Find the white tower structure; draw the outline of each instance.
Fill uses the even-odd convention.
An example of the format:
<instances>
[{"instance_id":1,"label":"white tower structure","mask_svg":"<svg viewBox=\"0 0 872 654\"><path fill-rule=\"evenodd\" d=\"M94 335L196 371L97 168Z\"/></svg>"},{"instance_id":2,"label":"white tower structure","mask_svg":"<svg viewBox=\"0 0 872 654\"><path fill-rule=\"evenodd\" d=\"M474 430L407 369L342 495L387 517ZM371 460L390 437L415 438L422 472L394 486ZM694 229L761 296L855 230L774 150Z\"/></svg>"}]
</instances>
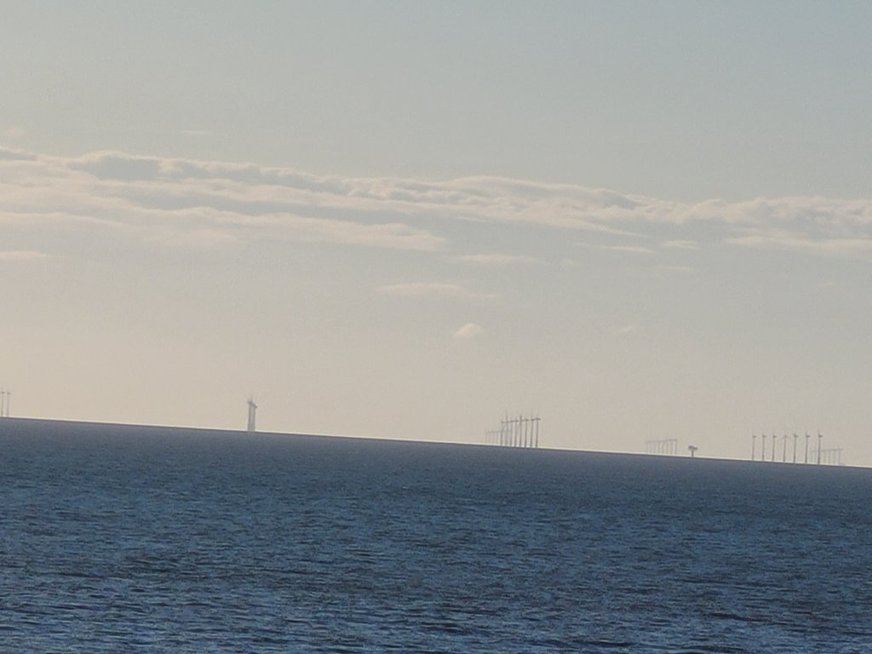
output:
<instances>
[{"instance_id":1,"label":"white tower structure","mask_svg":"<svg viewBox=\"0 0 872 654\"><path fill-rule=\"evenodd\" d=\"M248 410L247 431L251 433L256 431L256 414L257 406L252 397L250 397L248 401Z\"/></svg>"}]
</instances>

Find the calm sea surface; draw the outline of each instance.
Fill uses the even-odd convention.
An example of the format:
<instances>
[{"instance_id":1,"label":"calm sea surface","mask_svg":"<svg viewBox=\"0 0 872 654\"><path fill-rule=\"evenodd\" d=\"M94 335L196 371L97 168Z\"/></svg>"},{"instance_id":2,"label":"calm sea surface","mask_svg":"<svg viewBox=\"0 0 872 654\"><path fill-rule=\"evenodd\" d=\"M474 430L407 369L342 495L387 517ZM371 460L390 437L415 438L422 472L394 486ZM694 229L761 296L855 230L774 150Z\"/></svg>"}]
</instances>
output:
<instances>
[{"instance_id":1,"label":"calm sea surface","mask_svg":"<svg viewBox=\"0 0 872 654\"><path fill-rule=\"evenodd\" d=\"M0 651L5 652L533 652L872 652L872 471L864 470L358 440L66 425L0 419Z\"/></svg>"}]
</instances>

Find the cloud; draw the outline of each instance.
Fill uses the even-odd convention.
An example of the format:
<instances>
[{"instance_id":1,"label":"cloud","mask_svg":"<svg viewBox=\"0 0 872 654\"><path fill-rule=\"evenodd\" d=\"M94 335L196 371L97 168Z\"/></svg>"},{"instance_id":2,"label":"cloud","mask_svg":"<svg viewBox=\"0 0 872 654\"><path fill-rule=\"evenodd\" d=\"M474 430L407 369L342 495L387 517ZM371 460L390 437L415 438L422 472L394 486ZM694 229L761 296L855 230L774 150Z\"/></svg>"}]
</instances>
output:
<instances>
[{"instance_id":1,"label":"cloud","mask_svg":"<svg viewBox=\"0 0 872 654\"><path fill-rule=\"evenodd\" d=\"M662 243L662 247L667 248L689 250L695 250L699 249L699 245L695 242L690 240L669 240Z\"/></svg>"},{"instance_id":2,"label":"cloud","mask_svg":"<svg viewBox=\"0 0 872 654\"><path fill-rule=\"evenodd\" d=\"M471 291L460 285L448 283L403 283L399 284L378 286L377 291L382 294L398 297L414 298L425 297L441 297L465 300L478 300L495 298L494 295Z\"/></svg>"},{"instance_id":3,"label":"cloud","mask_svg":"<svg viewBox=\"0 0 872 654\"><path fill-rule=\"evenodd\" d=\"M15 250L17 251L0 251L0 262L6 261L21 262L37 261L46 259L50 256L44 252L26 250L28 251Z\"/></svg>"},{"instance_id":4,"label":"cloud","mask_svg":"<svg viewBox=\"0 0 872 654\"><path fill-rule=\"evenodd\" d=\"M384 214L337 205L328 207L318 198L322 191L304 175L297 191L268 184L277 174L246 165L209 163L132 156L114 152L100 152L73 159L33 155L0 149L0 223L22 227L111 231L114 235L167 246L219 247L241 242L268 239L417 251L440 251L448 241L442 236L408 222L408 215Z\"/></svg>"},{"instance_id":5,"label":"cloud","mask_svg":"<svg viewBox=\"0 0 872 654\"><path fill-rule=\"evenodd\" d=\"M583 247L602 250L634 254L655 254L653 249L641 246L621 245L606 245L583 243L578 243L578 245Z\"/></svg>"},{"instance_id":6,"label":"cloud","mask_svg":"<svg viewBox=\"0 0 872 654\"><path fill-rule=\"evenodd\" d=\"M646 239L645 246L621 243L594 247L633 254L649 254L656 249L693 249L697 243L681 234L689 226L706 226L706 242L847 256L872 255L872 199L838 199L815 197L757 198L739 203L713 199L691 204L596 188L485 176L438 180L310 174L299 170L253 164L137 155L113 151L92 152L78 157L58 157L0 148L0 225L30 226L41 229L98 230L151 244L221 247L261 239L275 239L424 252L447 250L451 245L446 234L466 220ZM529 256L479 253L460 257L466 263L478 265L511 265L534 262Z\"/></svg>"},{"instance_id":7,"label":"cloud","mask_svg":"<svg viewBox=\"0 0 872 654\"><path fill-rule=\"evenodd\" d=\"M636 331L639 329L639 326L635 324L628 324L616 330L616 334L622 335L626 335Z\"/></svg>"},{"instance_id":8,"label":"cloud","mask_svg":"<svg viewBox=\"0 0 872 654\"><path fill-rule=\"evenodd\" d=\"M847 256L868 255L872 254L872 237L859 236L852 238L815 238L803 233L795 233L785 230L753 230L744 236L729 238L725 240L729 243L746 247L784 250L822 255L839 256Z\"/></svg>"},{"instance_id":9,"label":"cloud","mask_svg":"<svg viewBox=\"0 0 872 654\"><path fill-rule=\"evenodd\" d=\"M35 159L34 155L21 151L1 146L0 147L0 161L26 161Z\"/></svg>"},{"instance_id":10,"label":"cloud","mask_svg":"<svg viewBox=\"0 0 872 654\"><path fill-rule=\"evenodd\" d=\"M458 258L461 262L466 263L484 266L506 266L522 264L533 264L542 263L542 261L531 256L519 255L497 254L479 254L475 255L463 255Z\"/></svg>"},{"instance_id":11,"label":"cloud","mask_svg":"<svg viewBox=\"0 0 872 654\"><path fill-rule=\"evenodd\" d=\"M479 325L475 323L466 323L455 331L453 334L453 338L457 340L472 340L481 337L486 331Z\"/></svg>"}]
</instances>

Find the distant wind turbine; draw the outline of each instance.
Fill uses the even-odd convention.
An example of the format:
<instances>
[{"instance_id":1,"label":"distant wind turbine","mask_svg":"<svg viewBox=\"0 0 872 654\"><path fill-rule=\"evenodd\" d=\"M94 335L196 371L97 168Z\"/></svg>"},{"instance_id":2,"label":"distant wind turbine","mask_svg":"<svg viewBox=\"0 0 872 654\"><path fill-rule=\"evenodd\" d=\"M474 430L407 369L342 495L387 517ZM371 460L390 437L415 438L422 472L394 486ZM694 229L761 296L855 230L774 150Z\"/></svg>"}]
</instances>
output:
<instances>
[{"instance_id":1,"label":"distant wind turbine","mask_svg":"<svg viewBox=\"0 0 872 654\"><path fill-rule=\"evenodd\" d=\"M257 406L253 399L253 397L249 397L247 404L248 404L248 411L247 432L255 432L256 428L256 414Z\"/></svg>"}]
</instances>

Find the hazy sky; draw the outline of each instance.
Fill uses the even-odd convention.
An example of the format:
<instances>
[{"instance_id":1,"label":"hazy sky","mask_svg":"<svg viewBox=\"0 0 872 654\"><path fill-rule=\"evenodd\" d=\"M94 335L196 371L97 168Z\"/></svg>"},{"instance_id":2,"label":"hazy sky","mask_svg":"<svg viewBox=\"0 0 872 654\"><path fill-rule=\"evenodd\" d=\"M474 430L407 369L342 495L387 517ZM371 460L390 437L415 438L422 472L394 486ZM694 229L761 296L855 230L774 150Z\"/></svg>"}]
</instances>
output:
<instances>
[{"instance_id":1,"label":"hazy sky","mask_svg":"<svg viewBox=\"0 0 872 654\"><path fill-rule=\"evenodd\" d=\"M248 394L258 398L260 429L465 441L479 440L506 412L540 413L543 445L642 452L645 439L674 438L708 456L748 457L751 433L823 431L827 447L843 447L846 463L872 466L872 38L872 2L737 2L45 2L0 0L0 343L0 384L12 389L13 415L243 428Z\"/></svg>"}]
</instances>

